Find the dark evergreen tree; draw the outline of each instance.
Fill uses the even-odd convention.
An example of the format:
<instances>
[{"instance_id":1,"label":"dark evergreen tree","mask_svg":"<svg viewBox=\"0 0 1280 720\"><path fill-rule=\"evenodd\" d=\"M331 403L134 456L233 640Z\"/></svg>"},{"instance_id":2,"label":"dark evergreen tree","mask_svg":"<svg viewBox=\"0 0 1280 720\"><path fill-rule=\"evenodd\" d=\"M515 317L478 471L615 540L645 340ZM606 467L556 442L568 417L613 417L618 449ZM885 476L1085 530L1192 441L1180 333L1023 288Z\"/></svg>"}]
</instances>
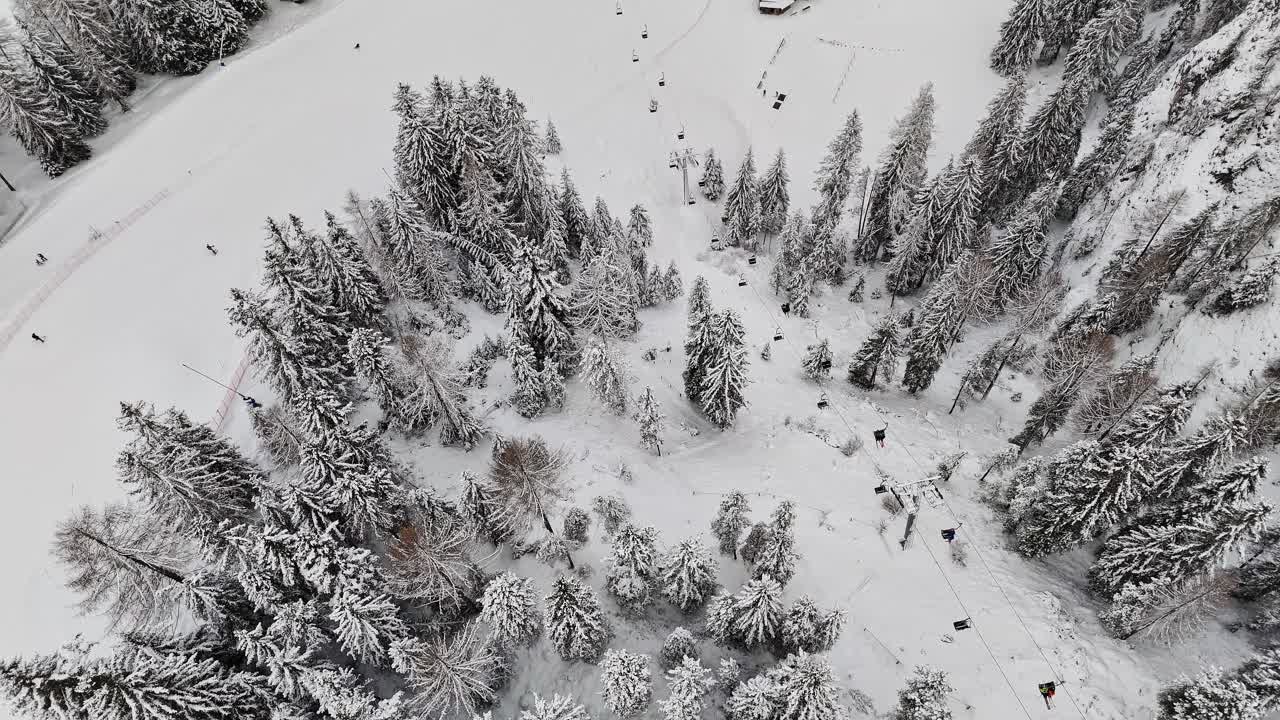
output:
<instances>
[{"instance_id":1,"label":"dark evergreen tree","mask_svg":"<svg viewBox=\"0 0 1280 720\"><path fill-rule=\"evenodd\" d=\"M571 256L578 257L585 238L589 232L590 219L586 212L584 205L570 177L567 168L562 170L560 187L560 191L557 199L557 208L562 221L562 234Z\"/></svg>"},{"instance_id":2,"label":"dark evergreen tree","mask_svg":"<svg viewBox=\"0 0 1280 720\"><path fill-rule=\"evenodd\" d=\"M1017 175L1017 181L1012 183L1018 195L1025 195L1047 178L1064 175L1075 160L1085 119L1085 111L1089 95L1087 89L1080 79L1067 76L1058 87L1031 116L1020 137L1017 152L1020 165Z\"/></svg>"},{"instance_id":3,"label":"dark evergreen tree","mask_svg":"<svg viewBox=\"0 0 1280 720\"><path fill-rule=\"evenodd\" d=\"M76 127L80 134L85 137L97 136L106 130L107 124L101 113L104 99L79 65L75 57L48 34L23 24L25 32L22 43L36 85L50 100L58 112Z\"/></svg>"},{"instance_id":4,"label":"dark evergreen tree","mask_svg":"<svg viewBox=\"0 0 1280 720\"><path fill-rule=\"evenodd\" d=\"M495 151L497 160L505 165L507 176L502 192L502 198L507 204L507 211L525 237L541 239L552 226L552 217L555 213L554 198L545 178L545 169L540 157L542 151L541 142L531 121L520 118L512 123L500 136Z\"/></svg>"},{"instance_id":5,"label":"dark evergreen tree","mask_svg":"<svg viewBox=\"0 0 1280 720\"><path fill-rule=\"evenodd\" d=\"M1062 427L1075 404L1084 390L1096 379L1105 367L1111 352L1110 343L1098 333L1074 344L1062 353L1051 357L1046 362L1045 374L1048 385L1030 408L1022 430L1008 441L1024 450L1033 442L1039 443Z\"/></svg>"},{"instance_id":6,"label":"dark evergreen tree","mask_svg":"<svg viewBox=\"0 0 1280 720\"><path fill-rule=\"evenodd\" d=\"M1184 678L1161 691L1157 697L1159 712L1157 720L1195 720L1215 718L1253 720L1263 718L1260 697L1239 679L1212 667L1194 679Z\"/></svg>"},{"instance_id":7,"label":"dark evergreen tree","mask_svg":"<svg viewBox=\"0 0 1280 720\"><path fill-rule=\"evenodd\" d=\"M1011 181L1017 169L1016 154L1018 136L1022 121L1026 99L1026 73L1021 71L1013 74L1002 91L988 103L984 117L965 148L964 155L976 158L981 170L983 189L983 216L992 215L992 200L1004 194L1006 185Z\"/></svg>"},{"instance_id":8,"label":"dark evergreen tree","mask_svg":"<svg viewBox=\"0 0 1280 720\"><path fill-rule=\"evenodd\" d=\"M237 336L249 338L248 352L254 360L255 372L280 394L282 400L288 403L304 389L338 388L341 384L341 376L333 366L318 365L303 343L283 331L264 299L256 294L234 289L230 293L233 305L227 310Z\"/></svg>"},{"instance_id":9,"label":"dark evergreen tree","mask_svg":"<svg viewBox=\"0 0 1280 720\"><path fill-rule=\"evenodd\" d=\"M773 512L763 543L750 560L753 567L753 578L760 580L771 578L784 588L795 575L795 564L799 557L799 553L795 549L794 525L795 521L795 503L784 499Z\"/></svg>"},{"instance_id":10,"label":"dark evergreen tree","mask_svg":"<svg viewBox=\"0 0 1280 720\"><path fill-rule=\"evenodd\" d=\"M872 185L866 229L867 239L863 244L862 260L874 262L879 258L881 252L904 227L911 209L911 195L925 179L927 153L932 141L934 110L935 106L931 84L926 84L915 98L906 115L899 120L891 134L891 141L883 154Z\"/></svg>"},{"instance_id":11,"label":"dark evergreen tree","mask_svg":"<svg viewBox=\"0 0 1280 720\"><path fill-rule=\"evenodd\" d=\"M842 217L857 172L862 143L862 125L858 113L853 110L846 119L840 131L831 141L818 169L814 187L820 197L812 212L813 225L815 238L825 239L834 235ZM785 216L778 216L779 226Z\"/></svg>"},{"instance_id":12,"label":"dark evergreen tree","mask_svg":"<svg viewBox=\"0 0 1280 720\"><path fill-rule=\"evenodd\" d=\"M422 97L407 84L399 84L392 109L400 119L393 154L396 166L396 182L414 199L424 212L426 220L437 228L444 227L450 210L457 205L451 167L440 128L435 122L428 118Z\"/></svg>"},{"instance_id":13,"label":"dark evergreen tree","mask_svg":"<svg viewBox=\"0 0 1280 720\"><path fill-rule=\"evenodd\" d=\"M901 347L902 330L899 318L893 315L888 315L879 321L851 360L847 376L850 382L866 389L875 389L877 377L891 383Z\"/></svg>"},{"instance_id":14,"label":"dark evergreen tree","mask_svg":"<svg viewBox=\"0 0 1280 720\"><path fill-rule=\"evenodd\" d=\"M967 248L984 244L975 239L978 215L981 209L983 182L981 167L976 157L967 156L941 177L926 207L919 214L918 245L924 249L922 260L923 281L933 281L942 275Z\"/></svg>"},{"instance_id":15,"label":"dark evergreen tree","mask_svg":"<svg viewBox=\"0 0 1280 720\"><path fill-rule=\"evenodd\" d=\"M893 720L951 720L953 714L948 706L947 697L954 689L943 671L920 666L915 668L913 676L899 693L899 699Z\"/></svg>"},{"instance_id":16,"label":"dark evergreen tree","mask_svg":"<svg viewBox=\"0 0 1280 720\"><path fill-rule=\"evenodd\" d=\"M724 182L722 166L715 154L714 149L709 148L705 154L703 172L699 180L699 184L705 197L711 201L719 200L724 191Z\"/></svg>"},{"instance_id":17,"label":"dark evergreen tree","mask_svg":"<svg viewBox=\"0 0 1280 720\"><path fill-rule=\"evenodd\" d=\"M756 250L761 224L760 192L752 151L749 147L740 166L735 180L727 194L722 219L728 244L750 250Z\"/></svg>"},{"instance_id":18,"label":"dark evergreen tree","mask_svg":"<svg viewBox=\"0 0 1280 720\"><path fill-rule=\"evenodd\" d=\"M1007 76L1023 70L1030 65L1034 53L1040 41L1047 31L1050 20L1050 0L1017 0L1010 10L1009 17L1000 25L1000 37L991 54L990 62L992 69Z\"/></svg>"},{"instance_id":19,"label":"dark evergreen tree","mask_svg":"<svg viewBox=\"0 0 1280 720\"><path fill-rule=\"evenodd\" d=\"M749 381L746 375L748 364L744 330L736 313L731 310L726 310L709 318L704 350L696 356L700 363L701 387L697 396L703 411L709 419L723 429L733 424L737 411L747 404L742 393Z\"/></svg>"},{"instance_id":20,"label":"dark evergreen tree","mask_svg":"<svg viewBox=\"0 0 1280 720\"><path fill-rule=\"evenodd\" d=\"M374 206L380 231L377 235L379 250L384 260L383 267L396 294L407 299L428 301L440 307L448 307L457 288L442 253L443 238L439 233L429 230L428 222L421 207L405 194L397 190L391 190L386 206L380 203ZM497 263L496 259L481 250L475 249L481 263ZM494 293L499 292L486 285L473 292ZM483 274L481 280L487 280L491 275ZM473 248L464 248L464 252Z\"/></svg>"},{"instance_id":21,"label":"dark evergreen tree","mask_svg":"<svg viewBox=\"0 0 1280 720\"><path fill-rule=\"evenodd\" d=\"M968 319L974 314L988 312L991 301L990 265L971 251L954 264L933 287L920 305L920 314L905 340L907 359L902 382L904 387L914 394L930 385L949 347L955 342Z\"/></svg>"},{"instance_id":22,"label":"dark evergreen tree","mask_svg":"<svg viewBox=\"0 0 1280 720\"><path fill-rule=\"evenodd\" d=\"M1165 444L1174 438L1188 420L1195 397L1196 385L1188 381L1159 389L1152 400L1123 417L1122 421L1105 429L1101 437L1105 440L1109 430L1114 442L1136 446L1152 445L1157 446Z\"/></svg>"},{"instance_id":23,"label":"dark evergreen tree","mask_svg":"<svg viewBox=\"0 0 1280 720\"><path fill-rule=\"evenodd\" d=\"M510 332L519 334L532 349L536 367L541 370L547 363L554 363L562 374L567 374L575 365L576 348L571 328L568 324L569 310L551 267L527 242L519 242L513 259L508 304L508 324Z\"/></svg>"},{"instance_id":24,"label":"dark evergreen tree","mask_svg":"<svg viewBox=\"0 0 1280 720\"><path fill-rule=\"evenodd\" d=\"M1073 220L1080 207L1107 182L1117 168L1128 148L1134 124L1134 109L1132 105L1120 107L1119 112L1109 113L1097 143L1091 151L1075 165L1065 179L1056 214L1061 220Z\"/></svg>"},{"instance_id":25,"label":"dark evergreen tree","mask_svg":"<svg viewBox=\"0 0 1280 720\"><path fill-rule=\"evenodd\" d=\"M549 637L563 659L593 661L599 657L609 636L608 626L595 595L589 587L574 577L559 577L554 581L551 592L545 599L545 617Z\"/></svg>"},{"instance_id":26,"label":"dark evergreen tree","mask_svg":"<svg viewBox=\"0 0 1280 720\"><path fill-rule=\"evenodd\" d=\"M1269 257L1261 260L1218 294L1205 309L1208 314L1226 314L1262 305L1271 299L1275 278L1280 269L1280 264L1275 257Z\"/></svg>"},{"instance_id":27,"label":"dark evergreen tree","mask_svg":"<svg viewBox=\"0 0 1280 720\"><path fill-rule=\"evenodd\" d=\"M1217 209L1217 203L1210 205L1187 221L1175 227L1158 242L1157 249L1166 259L1169 279L1176 278L1186 262L1211 232Z\"/></svg>"},{"instance_id":28,"label":"dark evergreen tree","mask_svg":"<svg viewBox=\"0 0 1280 720\"><path fill-rule=\"evenodd\" d=\"M725 554L737 559L737 548L746 527L751 524L748 516L749 508L745 495L739 491L731 491L723 497L718 508L717 513L711 524L712 531L718 540L720 554Z\"/></svg>"},{"instance_id":29,"label":"dark evergreen tree","mask_svg":"<svg viewBox=\"0 0 1280 720\"><path fill-rule=\"evenodd\" d=\"M322 237L316 237L312 247L312 268L322 288L334 306L346 314L353 324L364 327L377 326L387 299L377 276L360 246L343 225L338 222L332 213L326 212L327 233Z\"/></svg>"},{"instance_id":30,"label":"dark evergreen tree","mask_svg":"<svg viewBox=\"0 0 1280 720\"><path fill-rule=\"evenodd\" d=\"M136 76L126 61L121 38L112 26L111 19L102 4L96 0L21 0L13 5L15 14L29 24L36 32L54 35L63 50L74 58L75 63L84 73L97 93L102 97L117 103L122 111L130 110L126 99L136 88Z\"/></svg>"},{"instance_id":31,"label":"dark evergreen tree","mask_svg":"<svg viewBox=\"0 0 1280 720\"><path fill-rule=\"evenodd\" d=\"M543 146L546 152L553 155L559 155L562 151L562 143L554 123L548 120L546 126L545 137Z\"/></svg>"},{"instance_id":32,"label":"dark evergreen tree","mask_svg":"<svg viewBox=\"0 0 1280 720\"><path fill-rule=\"evenodd\" d=\"M28 153L40 163L42 169L51 177L57 177L71 167L89 157L92 151L83 140L79 127L59 110L50 96L46 95L33 77L11 63L0 66L0 115L8 120L10 131Z\"/></svg>"},{"instance_id":33,"label":"dark evergreen tree","mask_svg":"<svg viewBox=\"0 0 1280 720\"><path fill-rule=\"evenodd\" d=\"M1003 235L993 242L988 252L991 260L994 291L997 303L1001 307L1012 298L1024 293L1036 283L1043 269L1047 245L1048 225L1058 200L1059 183L1046 183L1032 194L1018 209Z\"/></svg>"},{"instance_id":34,"label":"dark evergreen tree","mask_svg":"<svg viewBox=\"0 0 1280 720\"><path fill-rule=\"evenodd\" d=\"M1116 62L1122 52L1137 40L1145 7L1141 0L1116 0L1104 4L1089 0L1098 6L1097 14L1083 26L1065 61L1065 76L1081 81L1082 87L1090 91L1109 84Z\"/></svg>"}]
</instances>

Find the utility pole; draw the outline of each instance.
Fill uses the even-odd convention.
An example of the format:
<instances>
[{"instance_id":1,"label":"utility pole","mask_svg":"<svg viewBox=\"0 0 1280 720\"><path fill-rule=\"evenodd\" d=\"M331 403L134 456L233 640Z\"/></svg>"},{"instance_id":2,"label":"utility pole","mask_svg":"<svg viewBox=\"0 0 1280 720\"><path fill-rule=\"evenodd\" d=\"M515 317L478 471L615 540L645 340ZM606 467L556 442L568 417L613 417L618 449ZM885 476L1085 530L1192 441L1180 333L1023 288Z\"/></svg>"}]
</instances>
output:
<instances>
[{"instance_id":1,"label":"utility pole","mask_svg":"<svg viewBox=\"0 0 1280 720\"><path fill-rule=\"evenodd\" d=\"M914 533L916 522L921 506L921 500L932 506L936 506L942 503L942 494L935 484L938 476L930 476L924 479L892 485L886 483L876 487L874 491L878 494L887 492L892 494L898 501L907 514L903 537L900 541L900 548L905 549Z\"/></svg>"},{"instance_id":2,"label":"utility pole","mask_svg":"<svg viewBox=\"0 0 1280 720\"><path fill-rule=\"evenodd\" d=\"M689 170L690 166L697 167L698 163L696 155L690 148L686 147L681 151L676 151L673 156L676 166L680 168L682 174L683 188L683 194L685 203L689 205L695 204L695 200L690 187Z\"/></svg>"}]
</instances>

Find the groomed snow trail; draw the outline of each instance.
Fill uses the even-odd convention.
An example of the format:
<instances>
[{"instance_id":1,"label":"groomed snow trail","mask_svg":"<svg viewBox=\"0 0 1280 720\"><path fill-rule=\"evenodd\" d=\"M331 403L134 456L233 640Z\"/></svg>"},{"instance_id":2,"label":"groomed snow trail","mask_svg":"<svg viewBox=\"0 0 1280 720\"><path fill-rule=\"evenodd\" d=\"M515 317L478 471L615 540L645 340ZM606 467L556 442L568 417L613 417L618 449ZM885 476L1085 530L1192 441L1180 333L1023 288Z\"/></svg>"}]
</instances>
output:
<instances>
[{"instance_id":1,"label":"groomed snow trail","mask_svg":"<svg viewBox=\"0 0 1280 720\"><path fill-rule=\"evenodd\" d=\"M897 520L882 537L872 458L894 477L908 480L957 447L976 453L995 444L1022 411L996 402L950 418L935 416L956 383L949 376L916 401L893 389L867 396L843 383L841 370L884 304L849 305L840 290L818 300L812 320L770 317L766 262L748 267L741 252L711 253L707 245L720 208L704 201L686 207L667 159L682 126L696 151L715 146L731 178L749 142L763 167L779 145L787 150L795 205L809 206L813 168L848 111L858 107L866 127L864 161L873 161L892 122L923 82L934 81L940 111L933 166L959 150L1000 80L986 69L986 55L1006 10L1005 0L974 5L943 1L820 3L798 17L763 17L744 0L625 0L622 17L600 0L523 3L506 0L355 0L341 4L288 36L215 72L88 167L52 204L0 250L0 320L16 340L0 350L0 443L11 488L0 518L9 590L1 600L0 654L47 652L78 632L101 637L97 620L78 617L47 550L55 525L78 504L121 499L111 464L123 438L112 430L118 402L144 399L207 419L228 394L181 368L183 362L223 380L234 376L244 352L224 319L228 288L257 284L265 217L296 213L318 226L324 209L339 210L348 187L368 195L384 191L395 124L389 105L395 83L487 74L520 93L534 118L554 118L566 147L562 158L588 203L599 193L621 217L634 202L648 206L655 220L655 262L677 261L687 284L700 272L710 279L715 305L740 310L754 349L778 327L801 348L819 335L832 338L836 375L825 389L869 447L850 459L794 426L811 414L837 445L849 432L833 415L813 408L820 389L802 378L791 351L776 343L772 363L753 358L748 409L731 432L712 430L679 396L684 302L644 313L640 336L626 348L640 387L651 384L670 417L668 452L658 459L635 447L631 421L604 415L575 387L566 412L528 424L495 412L493 421L501 433L540 432L589 456L575 468L580 505L601 492L623 492L640 521L657 525L666 542L704 532L722 491L751 491L755 519L765 518L778 497L795 497L802 507L798 541L804 557L788 599L807 592L824 605L847 604L852 619L832 657L843 684L867 693L883 711L915 663L937 665L954 675L957 718L1049 717L1034 690L1051 673L1002 597L1001 587L1067 677L1066 688L1093 717L1139 717L1154 681L1119 644L1095 638L1091 611L1072 587L998 549L1001 539L959 480L950 500L999 580L998 587L980 564L953 567L936 539L951 517L933 509L922 514L916 544L903 553L896 545ZM170 185L177 188L84 262L35 307L27 302L51 276L29 262L37 251L65 264L86 241L86 225L122 217ZM590 695L596 668L548 662L516 687ZM484 455L431 452L424 479L444 487ZM961 612L946 583L952 583L999 663L994 663L974 632L941 642ZM776 111L755 85L783 36L788 37L765 86L789 95ZM894 423L888 449L872 448L869 429L881 425L874 401ZM598 468L631 464L638 481L622 488ZM849 63L849 50L818 38L859 46L836 102L831 101ZM645 347L675 346L652 364L638 360ZM499 395L505 371L498 370L492 387L476 394L487 403ZM500 320L475 318L473 335L496 331ZM725 587L741 583L741 568L726 565ZM50 338L45 346L21 341L33 330ZM1075 714L1061 695L1056 717ZM1043 600L1047 589L1067 613ZM938 564L919 546L930 542Z\"/></svg>"}]
</instances>

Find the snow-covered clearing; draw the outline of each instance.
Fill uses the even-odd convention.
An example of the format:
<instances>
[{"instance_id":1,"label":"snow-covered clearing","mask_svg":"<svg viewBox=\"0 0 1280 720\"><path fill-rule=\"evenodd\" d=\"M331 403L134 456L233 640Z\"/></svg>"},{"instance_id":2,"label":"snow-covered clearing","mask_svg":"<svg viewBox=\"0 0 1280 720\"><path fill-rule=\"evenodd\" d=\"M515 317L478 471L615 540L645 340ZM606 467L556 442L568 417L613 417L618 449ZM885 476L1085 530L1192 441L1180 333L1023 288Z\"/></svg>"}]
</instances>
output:
<instances>
[{"instance_id":1,"label":"snow-covered clearing","mask_svg":"<svg viewBox=\"0 0 1280 720\"><path fill-rule=\"evenodd\" d=\"M678 177L666 164L681 127L696 150L714 146L731 173L750 144L761 160L786 147L796 205L811 204L810 178L826 143L854 107L863 115L866 159L878 153L892 120L926 81L934 82L940 117L931 164L936 168L963 145L999 80L985 59L1006 11L1005 2L823 0L783 17L759 16L750 0L624 0L622 17L602 0L510 1L355 0L341 3L275 43L206 71L185 93L85 165L0 251L0 408L0 447L12 492L0 515L8 589L1 600L0 650L6 655L49 650L78 631L93 639L104 631L95 619L76 617L60 571L46 553L55 523L79 503L98 504L121 494L111 466L122 438L111 429L119 400L145 399L212 418L225 392L182 369L183 361L221 379L233 376L244 351L225 320L228 288L257 284L264 218L294 212L317 225L325 208L337 210L347 187L374 194L386 187L395 119L389 108L395 83L487 74L517 91L536 117L553 117L566 144L562 159L585 196L601 194L616 212L642 202L655 217L654 261L676 260L686 281L707 274L716 306L739 309L756 349L776 331L777 302L767 288L767 261L750 267L741 253L712 253L707 245L719 207L682 204ZM990 403L946 416L970 341L920 399L892 390L864 394L843 382L843 367L888 299L851 304L840 290L817 298L812 319L785 318L770 363L753 356L748 409L729 432L716 431L679 397L683 301L643 313L644 328L625 348L640 389L651 384L670 418L665 455L653 458L639 447L633 423L607 414L574 384L564 412L529 423L504 409L489 416L495 430L508 435L537 432L573 451L577 504L617 491L632 505L638 523L656 525L666 543L705 532L721 491L752 492L753 518L763 520L779 498L793 498L802 509L797 535L803 559L788 599L803 593L850 610L850 623L831 656L847 687L866 693L883 712L915 663L929 663L953 674L957 718L1144 717L1160 678L1220 657L1225 640L1178 649L1180 657L1145 657L1101 635L1075 570L1028 563L1000 549L1002 538L973 497L976 457L1003 443L1025 412L998 391ZM900 518L882 535L876 464L898 480L920 479L947 453L971 453L947 491L948 505L923 512L912 544L899 550ZM597 668L548 656L528 659L502 712L508 714L525 690L567 692L597 706ZM422 480L447 489L463 468L479 468L488 454L413 447ZM801 375L798 354L819 337L829 337L837 357L828 410L814 407L821 390ZM954 565L938 531L959 522L970 551L967 567ZM855 434L867 447L849 458L799 426L810 418L835 446ZM621 623L616 645L651 653L668 628L633 638ZM474 399L484 408L509 392L504 369ZM1056 710L1045 710L1035 685L1060 680ZM470 341L501 323L476 311ZM518 569L546 586L550 573L526 558ZM742 567L725 562L722 585L738 587ZM600 569L603 545L593 541L581 559ZM889 422L888 447L875 448L870 430ZM248 442L248 426L233 415L227 429ZM616 470L624 462L634 471L634 483L620 486ZM969 616L976 630L953 632L951 622ZM661 349L653 364L639 358L649 346ZM771 108L774 91L788 95L780 111ZM51 258L43 269L29 262L38 251ZM90 225L109 235L91 245Z\"/></svg>"}]
</instances>

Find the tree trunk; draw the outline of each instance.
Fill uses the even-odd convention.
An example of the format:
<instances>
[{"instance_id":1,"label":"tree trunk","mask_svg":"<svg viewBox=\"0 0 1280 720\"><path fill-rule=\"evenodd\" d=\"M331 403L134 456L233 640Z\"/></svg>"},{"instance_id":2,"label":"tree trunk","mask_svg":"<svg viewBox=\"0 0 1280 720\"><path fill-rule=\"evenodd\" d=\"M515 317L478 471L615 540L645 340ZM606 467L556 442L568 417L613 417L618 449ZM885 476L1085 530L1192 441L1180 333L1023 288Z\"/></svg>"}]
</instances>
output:
<instances>
[{"instance_id":1,"label":"tree trunk","mask_svg":"<svg viewBox=\"0 0 1280 720\"><path fill-rule=\"evenodd\" d=\"M952 414L956 408L969 379L969 373L967 373L961 378L961 382L948 413L948 414Z\"/></svg>"},{"instance_id":2,"label":"tree trunk","mask_svg":"<svg viewBox=\"0 0 1280 720\"><path fill-rule=\"evenodd\" d=\"M1153 231L1144 247L1137 257L1133 260L1133 265L1137 265L1145 256L1154 242L1158 234L1174 211L1182 198L1186 194L1186 189L1180 192Z\"/></svg>"}]
</instances>

